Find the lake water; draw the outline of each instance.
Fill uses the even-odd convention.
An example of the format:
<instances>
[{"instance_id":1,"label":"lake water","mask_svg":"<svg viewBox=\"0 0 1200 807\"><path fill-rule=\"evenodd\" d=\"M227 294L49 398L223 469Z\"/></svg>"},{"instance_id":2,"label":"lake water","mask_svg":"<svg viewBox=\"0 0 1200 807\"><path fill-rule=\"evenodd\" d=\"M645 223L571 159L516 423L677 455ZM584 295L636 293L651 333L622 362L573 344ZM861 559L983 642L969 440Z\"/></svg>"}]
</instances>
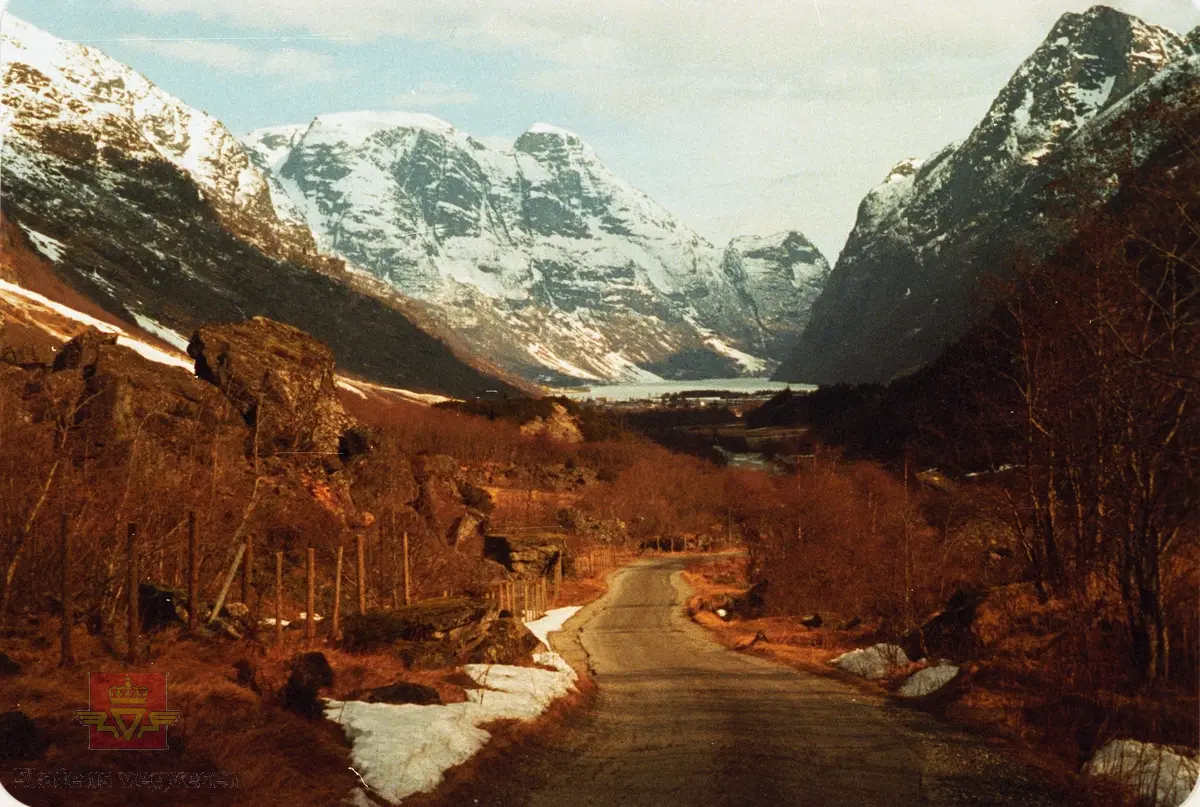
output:
<instances>
[{"instance_id":1,"label":"lake water","mask_svg":"<svg viewBox=\"0 0 1200 807\"><path fill-rule=\"evenodd\" d=\"M604 398L611 401L656 399L666 394L699 390L718 390L739 393L753 393L765 391L778 391L789 387L794 390L805 391L816 388L808 385L773 381L763 378L733 378L684 381L671 381L606 385L596 385L587 390L565 390L562 394L577 400Z\"/></svg>"}]
</instances>

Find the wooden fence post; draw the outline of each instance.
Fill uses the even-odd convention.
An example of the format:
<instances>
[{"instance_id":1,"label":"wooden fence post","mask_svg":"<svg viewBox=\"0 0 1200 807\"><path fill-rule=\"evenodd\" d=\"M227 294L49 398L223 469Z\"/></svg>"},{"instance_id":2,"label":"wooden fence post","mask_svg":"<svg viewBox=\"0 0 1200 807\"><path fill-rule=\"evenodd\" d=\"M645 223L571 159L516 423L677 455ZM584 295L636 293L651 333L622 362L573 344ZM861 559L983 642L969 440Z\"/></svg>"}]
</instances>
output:
<instances>
[{"instance_id":1,"label":"wooden fence post","mask_svg":"<svg viewBox=\"0 0 1200 807\"><path fill-rule=\"evenodd\" d=\"M554 603L558 604L561 594L561 587L563 579L563 571L564 565L563 556L563 552L560 551L555 565L554 590Z\"/></svg>"},{"instance_id":2,"label":"wooden fence post","mask_svg":"<svg viewBox=\"0 0 1200 807\"><path fill-rule=\"evenodd\" d=\"M277 644L281 641L283 628L282 621L282 582L283 552L278 550L275 554L275 640Z\"/></svg>"},{"instance_id":3,"label":"wooden fence post","mask_svg":"<svg viewBox=\"0 0 1200 807\"><path fill-rule=\"evenodd\" d=\"M357 572L356 577L358 601L358 613L361 615L366 613L366 591L367 587L366 576L365 549L365 535L360 531L356 536L356 552Z\"/></svg>"},{"instance_id":4,"label":"wooden fence post","mask_svg":"<svg viewBox=\"0 0 1200 807\"><path fill-rule=\"evenodd\" d=\"M309 547L306 554L306 596L305 633L306 643L311 646L315 638L315 622L314 618L315 600L315 548Z\"/></svg>"},{"instance_id":5,"label":"wooden fence post","mask_svg":"<svg viewBox=\"0 0 1200 807\"><path fill-rule=\"evenodd\" d=\"M188 632L194 636L197 631L199 615L199 569L198 550L197 523L195 511L189 511L188 516Z\"/></svg>"},{"instance_id":6,"label":"wooden fence post","mask_svg":"<svg viewBox=\"0 0 1200 807\"><path fill-rule=\"evenodd\" d=\"M61 556L61 589L62 611L61 656L60 667L72 667L75 663L72 642L72 633L74 613L74 593L71 576L72 550L67 514L63 513L60 517Z\"/></svg>"},{"instance_id":7,"label":"wooden fence post","mask_svg":"<svg viewBox=\"0 0 1200 807\"><path fill-rule=\"evenodd\" d=\"M128 608L128 648L127 657L130 664L136 663L138 659L138 646L140 630L139 603L139 580L137 550L137 524L129 523L127 529L127 568Z\"/></svg>"},{"instance_id":8,"label":"wooden fence post","mask_svg":"<svg viewBox=\"0 0 1200 807\"><path fill-rule=\"evenodd\" d=\"M378 545L378 551L376 559L376 580L377 604L380 609L384 609L386 596L388 579L386 557L386 540L389 536L385 531L384 521L379 520L377 528L379 538Z\"/></svg>"},{"instance_id":9,"label":"wooden fence post","mask_svg":"<svg viewBox=\"0 0 1200 807\"><path fill-rule=\"evenodd\" d=\"M403 590L404 604L408 606L411 602L411 582L410 571L409 548L409 537L407 531L403 535L402 547L403 551Z\"/></svg>"},{"instance_id":10,"label":"wooden fence post","mask_svg":"<svg viewBox=\"0 0 1200 807\"><path fill-rule=\"evenodd\" d=\"M340 621L340 606L342 575L342 571L344 546L338 545L336 555L333 611L332 614L330 635L331 639L335 638L338 632Z\"/></svg>"}]
</instances>

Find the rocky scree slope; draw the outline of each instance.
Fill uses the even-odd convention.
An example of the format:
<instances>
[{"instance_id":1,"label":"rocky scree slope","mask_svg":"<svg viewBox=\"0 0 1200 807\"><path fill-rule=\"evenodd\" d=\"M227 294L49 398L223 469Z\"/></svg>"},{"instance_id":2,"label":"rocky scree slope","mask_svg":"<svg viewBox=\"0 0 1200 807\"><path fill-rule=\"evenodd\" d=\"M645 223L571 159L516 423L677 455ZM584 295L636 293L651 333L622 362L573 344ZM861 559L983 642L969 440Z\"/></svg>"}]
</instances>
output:
<instances>
[{"instance_id":1,"label":"rocky scree slope","mask_svg":"<svg viewBox=\"0 0 1200 807\"><path fill-rule=\"evenodd\" d=\"M402 112L361 112L321 115L306 126L278 127L254 132L245 139L257 166L270 173L305 217L322 246L397 289L426 303L433 316L459 334L473 350L528 378L551 382L760 375L774 368L807 319L808 307L829 271L825 259L799 232L735 241L725 252L711 245L644 194L614 174L576 134L545 124L535 125L510 144L488 145L434 117Z\"/></svg>"},{"instance_id":2,"label":"rocky scree slope","mask_svg":"<svg viewBox=\"0 0 1200 807\"><path fill-rule=\"evenodd\" d=\"M269 177L252 163L242 145L218 121L158 89L138 73L95 50L56 38L7 14L0 37L4 86L0 125L4 138L1 160L4 214L18 224L68 285L124 321L134 323L182 348L195 327L210 321L240 321L259 314L299 326L331 346L349 371L395 386L462 396L486 389L512 389L485 367L478 369L414 323L400 303L355 290L340 262L320 254L308 225Z\"/></svg>"},{"instance_id":3,"label":"rocky scree slope","mask_svg":"<svg viewBox=\"0 0 1200 807\"><path fill-rule=\"evenodd\" d=\"M990 275L1002 275L1019 260L1038 260L1062 244L1151 157L1168 151L1175 160L1189 159L1188 132L1200 131L1200 64L1195 55L1197 31L1186 38L1108 7L1097 6L1081 14L1064 14L1035 53L1022 64L969 137L924 160L905 159L862 202L854 229L819 299L814 303L809 324L777 379L823 384L885 381L919 368L968 331L986 309L980 281Z\"/></svg>"}]
</instances>

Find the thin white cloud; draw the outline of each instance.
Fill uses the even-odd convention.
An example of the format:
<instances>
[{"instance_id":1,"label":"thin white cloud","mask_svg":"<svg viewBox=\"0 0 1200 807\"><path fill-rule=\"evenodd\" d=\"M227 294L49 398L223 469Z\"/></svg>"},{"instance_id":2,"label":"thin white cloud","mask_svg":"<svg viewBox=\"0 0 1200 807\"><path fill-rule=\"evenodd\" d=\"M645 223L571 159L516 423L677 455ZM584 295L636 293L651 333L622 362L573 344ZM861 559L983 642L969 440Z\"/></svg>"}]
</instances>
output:
<instances>
[{"instance_id":1,"label":"thin white cloud","mask_svg":"<svg viewBox=\"0 0 1200 807\"><path fill-rule=\"evenodd\" d=\"M331 56L318 52L287 47L264 50L250 48L230 42L180 39L160 40L142 37L127 37L122 42L137 49L175 60L200 64L220 71L237 74L263 76L307 83L328 83L345 79L352 72L338 66Z\"/></svg>"},{"instance_id":2,"label":"thin white cloud","mask_svg":"<svg viewBox=\"0 0 1200 807\"><path fill-rule=\"evenodd\" d=\"M465 105L475 103L478 99L477 95L472 92L459 89L452 85L434 82L422 82L419 86L405 93L393 97L393 103L398 106L411 109L423 109L437 107Z\"/></svg>"}]
</instances>

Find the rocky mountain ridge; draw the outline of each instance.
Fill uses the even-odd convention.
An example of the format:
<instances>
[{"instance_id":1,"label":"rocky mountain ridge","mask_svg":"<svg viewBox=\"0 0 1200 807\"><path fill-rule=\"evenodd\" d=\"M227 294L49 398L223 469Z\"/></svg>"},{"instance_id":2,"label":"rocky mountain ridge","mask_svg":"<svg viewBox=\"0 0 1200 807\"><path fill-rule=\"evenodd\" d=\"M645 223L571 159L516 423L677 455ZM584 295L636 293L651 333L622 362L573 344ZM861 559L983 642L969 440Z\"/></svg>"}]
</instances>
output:
<instances>
[{"instance_id":1,"label":"rocky mountain ridge","mask_svg":"<svg viewBox=\"0 0 1200 807\"><path fill-rule=\"evenodd\" d=\"M1110 8L1097 5L1083 14L1064 14L1038 49L1019 68L970 136L925 160L904 159L861 203L856 224L820 298L813 304L812 319L788 361L778 370L779 379L817 383L884 381L913 370L937 356L945 346L964 334L985 308L980 282L990 275L1002 275L1015 261L1034 259L1054 249L1155 152L1174 149L1185 160L1177 118L1194 118L1200 91L1200 68L1188 39Z\"/></svg>"},{"instance_id":2,"label":"rocky mountain ridge","mask_svg":"<svg viewBox=\"0 0 1200 807\"><path fill-rule=\"evenodd\" d=\"M464 358L442 339L429 334L399 296L367 293L339 261L320 252L309 228L268 176L256 167L237 139L218 121L160 90L135 71L96 50L56 38L8 14L0 32L4 84L0 128L4 135L0 166L5 216L20 227L64 283L114 316L181 348L195 329L208 321L238 322L260 314L300 327L330 345L348 371L394 386L459 396L514 388L484 364Z\"/></svg>"},{"instance_id":3,"label":"rocky mountain ridge","mask_svg":"<svg viewBox=\"0 0 1200 807\"><path fill-rule=\"evenodd\" d=\"M319 116L307 126L277 127L252 133L245 141L257 165L270 173L310 224L320 245L420 301L477 352L515 371L543 381L642 379L761 374L773 367L794 338L829 269L822 255L799 233L791 232L717 249L603 165L596 153L577 135L549 124L536 124L509 145L488 145L432 116L400 112L358 112ZM756 249L747 275L743 252Z\"/></svg>"}]
</instances>

